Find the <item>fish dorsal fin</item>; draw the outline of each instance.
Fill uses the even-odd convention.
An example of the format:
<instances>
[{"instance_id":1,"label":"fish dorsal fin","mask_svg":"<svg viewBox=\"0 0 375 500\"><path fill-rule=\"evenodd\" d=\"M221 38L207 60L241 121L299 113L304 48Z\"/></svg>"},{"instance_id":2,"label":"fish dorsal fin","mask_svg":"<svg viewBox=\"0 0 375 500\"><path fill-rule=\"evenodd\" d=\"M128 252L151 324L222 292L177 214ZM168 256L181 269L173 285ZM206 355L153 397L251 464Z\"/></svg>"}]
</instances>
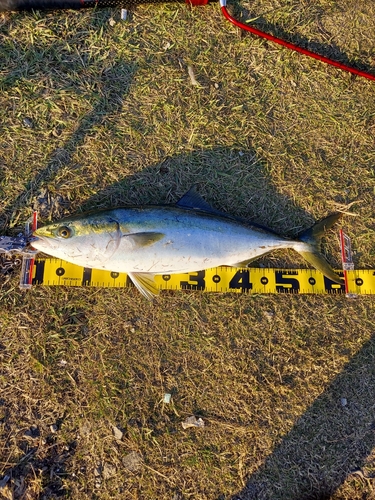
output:
<instances>
[{"instance_id":1,"label":"fish dorsal fin","mask_svg":"<svg viewBox=\"0 0 375 500\"><path fill-rule=\"evenodd\" d=\"M177 201L176 206L187 209L196 210L200 210L211 213L219 215L224 215L220 211L216 210L207 203L201 196L197 191L195 184L194 186Z\"/></svg>"},{"instance_id":2,"label":"fish dorsal fin","mask_svg":"<svg viewBox=\"0 0 375 500\"><path fill-rule=\"evenodd\" d=\"M245 224L252 227L257 230L262 231L269 232L277 235L276 232L266 227L253 222L246 219L228 214L215 209L208 204L199 194L196 189L196 184L176 203L176 206L186 209L195 210L201 210L208 213L222 217Z\"/></svg>"},{"instance_id":3,"label":"fish dorsal fin","mask_svg":"<svg viewBox=\"0 0 375 500\"><path fill-rule=\"evenodd\" d=\"M129 272L128 275L134 284L141 293L149 300L154 300L155 296L159 295L159 290L156 286L154 279L155 274L149 273L145 273Z\"/></svg>"}]
</instances>

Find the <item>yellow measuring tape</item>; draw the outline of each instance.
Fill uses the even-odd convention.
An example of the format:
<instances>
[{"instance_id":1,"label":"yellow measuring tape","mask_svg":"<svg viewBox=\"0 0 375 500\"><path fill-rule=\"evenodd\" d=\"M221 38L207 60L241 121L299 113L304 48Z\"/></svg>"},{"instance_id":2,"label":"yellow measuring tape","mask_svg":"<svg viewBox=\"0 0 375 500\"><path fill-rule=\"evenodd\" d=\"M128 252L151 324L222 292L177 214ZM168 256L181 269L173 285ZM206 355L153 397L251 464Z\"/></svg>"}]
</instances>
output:
<instances>
[{"instance_id":1,"label":"yellow measuring tape","mask_svg":"<svg viewBox=\"0 0 375 500\"><path fill-rule=\"evenodd\" d=\"M333 282L327 278L319 271L312 269L298 269L236 268L223 266L202 271L188 273L156 276L155 283L160 290L177 290L182 289L199 290L209 292L228 292L265 294L286 293L311 294L346 294L345 286ZM56 285L73 286L108 287L123 287L130 286L131 282L126 274L86 268L72 264L59 259L52 258L48 259L35 259L31 284L52 286ZM362 295L375 294L375 270L354 270L347 271L348 293ZM343 272L338 271L339 275L343 276Z\"/></svg>"}]
</instances>

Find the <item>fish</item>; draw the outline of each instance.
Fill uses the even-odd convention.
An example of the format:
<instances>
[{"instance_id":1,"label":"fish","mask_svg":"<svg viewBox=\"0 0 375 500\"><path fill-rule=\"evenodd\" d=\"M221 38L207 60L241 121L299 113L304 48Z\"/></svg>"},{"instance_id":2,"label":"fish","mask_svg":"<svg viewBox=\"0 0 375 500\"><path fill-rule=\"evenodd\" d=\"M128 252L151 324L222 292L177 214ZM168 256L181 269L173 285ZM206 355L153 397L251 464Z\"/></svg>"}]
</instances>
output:
<instances>
[{"instance_id":1,"label":"fish","mask_svg":"<svg viewBox=\"0 0 375 500\"><path fill-rule=\"evenodd\" d=\"M100 269L127 274L141 293L150 300L160 293L154 282L155 275L192 272L222 266L246 267L253 261L277 249L294 249L309 263L333 282L342 283L342 279L332 268L320 251L321 238L325 230L329 228L341 217L342 213L333 213L292 239L280 235L266 227L217 210L207 203L193 186L175 205L147 205L112 208L72 216L39 228L33 232L32 247L48 255L88 268Z\"/></svg>"}]
</instances>

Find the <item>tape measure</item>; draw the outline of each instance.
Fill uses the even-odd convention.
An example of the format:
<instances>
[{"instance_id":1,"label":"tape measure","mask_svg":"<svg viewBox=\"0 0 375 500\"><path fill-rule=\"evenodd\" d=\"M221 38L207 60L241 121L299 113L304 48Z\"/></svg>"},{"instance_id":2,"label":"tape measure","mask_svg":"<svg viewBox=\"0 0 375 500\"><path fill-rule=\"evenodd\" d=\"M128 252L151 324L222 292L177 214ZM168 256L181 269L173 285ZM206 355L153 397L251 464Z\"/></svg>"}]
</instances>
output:
<instances>
[{"instance_id":1,"label":"tape measure","mask_svg":"<svg viewBox=\"0 0 375 500\"><path fill-rule=\"evenodd\" d=\"M190 273L155 275L155 283L160 290L198 290L208 292L228 292L258 294L290 293L295 294L337 294L368 295L375 293L375 270L356 270L346 271L348 290L342 285L333 282L327 278L320 272L314 269L281 269L259 268L236 268L224 266ZM57 286L108 287L122 288L133 285L127 274L81 267L55 258L48 259L36 259L33 267L31 285ZM344 276L344 271L338 271L339 276Z\"/></svg>"}]
</instances>

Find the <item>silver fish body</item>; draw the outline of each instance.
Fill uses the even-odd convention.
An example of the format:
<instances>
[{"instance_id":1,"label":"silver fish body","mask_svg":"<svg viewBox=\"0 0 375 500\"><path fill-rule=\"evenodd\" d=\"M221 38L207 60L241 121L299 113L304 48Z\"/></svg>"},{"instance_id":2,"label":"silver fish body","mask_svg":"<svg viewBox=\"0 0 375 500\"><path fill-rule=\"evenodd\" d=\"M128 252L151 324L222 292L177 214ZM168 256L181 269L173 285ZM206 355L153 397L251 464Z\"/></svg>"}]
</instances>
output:
<instances>
[{"instance_id":1,"label":"silver fish body","mask_svg":"<svg viewBox=\"0 0 375 500\"><path fill-rule=\"evenodd\" d=\"M156 288L152 286L154 274L170 274L196 271L222 265L235 266L244 266L253 260L276 249L291 248L299 252L311 263L335 281L341 280L316 249L316 236L308 233L295 240L287 239L266 229L221 213L211 208L192 188L175 206L146 206L110 209L68 218L37 230L34 234L36 238L32 244L34 248L52 256L86 267L128 273L138 288L149 298L156 293ZM322 231L319 227L319 237ZM336 220L338 216L331 216Z\"/></svg>"}]
</instances>

